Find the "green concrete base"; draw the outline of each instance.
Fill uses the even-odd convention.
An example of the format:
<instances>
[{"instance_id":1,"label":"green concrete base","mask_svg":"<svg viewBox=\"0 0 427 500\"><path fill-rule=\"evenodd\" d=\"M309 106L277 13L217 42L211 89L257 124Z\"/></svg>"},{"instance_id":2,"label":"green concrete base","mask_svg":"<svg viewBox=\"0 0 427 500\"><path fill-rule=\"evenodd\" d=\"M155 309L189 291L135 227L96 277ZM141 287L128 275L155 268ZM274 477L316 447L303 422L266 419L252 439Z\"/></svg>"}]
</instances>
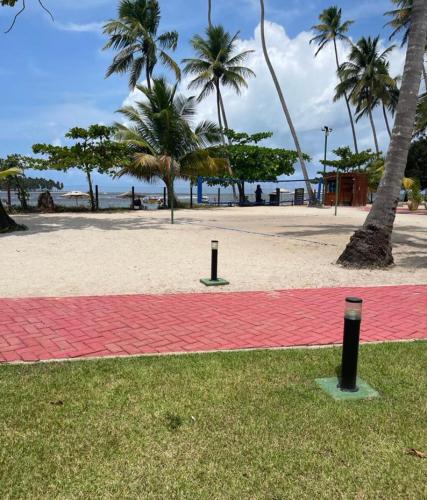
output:
<instances>
[{"instance_id":1,"label":"green concrete base","mask_svg":"<svg viewBox=\"0 0 427 500\"><path fill-rule=\"evenodd\" d=\"M216 279L218 280L213 280L206 278L202 279L200 279L200 282L205 285L208 286L221 286L228 285L231 284L227 281L221 278Z\"/></svg>"},{"instance_id":2,"label":"green concrete base","mask_svg":"<svg viewBox=\"0 0 427 500\"><path fill-rule=\"evenodd\" d=\"M356 392L341 391L338 386L339 381L337 377L332 378L326 378L316 379L315 381L321 388L324 391L334 399L337 400L351 400L370 399L374 398L379 397L378 392L371 387L371 386L361 379L357 377L357 387L360 389Z\"/></svg>"}]
</instances>

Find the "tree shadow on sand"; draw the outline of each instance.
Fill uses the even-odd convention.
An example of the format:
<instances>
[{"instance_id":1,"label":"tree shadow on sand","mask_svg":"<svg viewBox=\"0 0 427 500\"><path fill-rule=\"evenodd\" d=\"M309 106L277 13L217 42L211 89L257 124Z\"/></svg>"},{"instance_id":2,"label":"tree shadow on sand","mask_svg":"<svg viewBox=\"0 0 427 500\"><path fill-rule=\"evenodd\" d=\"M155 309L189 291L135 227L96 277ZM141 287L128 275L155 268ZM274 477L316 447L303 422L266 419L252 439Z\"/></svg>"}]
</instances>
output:
<instances>
[{"instance_id":1,"label":"tree shadow on sand","mask_svg":"<svg viewBox=\"0 0 427 500\"><path fill-rule=\"evenodd\" d=\"M113 231L128 230L137 231L153 229L160 230L164 230L171 227L170 221L168 217L162 218L149 216L144 213L141 217L105 217L106 213L101 214L88 214L84 216L76 215L50 214L30 214L23 216L18 216L19 222L25 223L28 227L28 231L12 233L6 233L0 236L0 238L5 237L24 237L42 233L48 233L66 230L76 230L93 229L103 231ZM185 224L197 222L197 220L189 218L181 218L175 222L175 225Z\"/></svg>"}]
</instances>

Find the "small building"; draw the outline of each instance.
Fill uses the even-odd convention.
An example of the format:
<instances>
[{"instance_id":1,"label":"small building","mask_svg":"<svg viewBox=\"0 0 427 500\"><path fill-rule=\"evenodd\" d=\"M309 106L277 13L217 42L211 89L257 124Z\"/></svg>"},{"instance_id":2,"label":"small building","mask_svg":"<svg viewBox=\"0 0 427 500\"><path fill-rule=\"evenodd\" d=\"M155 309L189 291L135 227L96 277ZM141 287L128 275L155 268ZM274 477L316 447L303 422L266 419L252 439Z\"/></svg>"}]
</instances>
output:
<instances>
[{"instance_id":1,"label":"small building","mask_svg":"<svg viewBox=\"0 0 427 500\"><path fill-rule=\"evenodd\" d=\"M351 206L355 207L360 206L365 206L368 201L368 177L366 173L360 172L339 173L339 187L338 204L344 206ZM326 188L325 193L325 200L324 204L327 206L331 206L335 205L336 199L336 192L337 176L335 172L326 174L324 176Z\"/></svg>"}]
</instances>

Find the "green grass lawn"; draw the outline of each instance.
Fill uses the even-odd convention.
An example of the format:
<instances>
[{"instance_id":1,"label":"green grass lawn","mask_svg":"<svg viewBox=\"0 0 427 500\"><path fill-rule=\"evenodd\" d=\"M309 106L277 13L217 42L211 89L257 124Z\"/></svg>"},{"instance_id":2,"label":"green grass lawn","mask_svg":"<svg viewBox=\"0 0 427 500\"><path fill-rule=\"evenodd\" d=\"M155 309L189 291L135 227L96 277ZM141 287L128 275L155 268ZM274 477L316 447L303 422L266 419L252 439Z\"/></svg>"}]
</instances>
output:
<instances>
[{"instance_id":1,"label":"green grass lawn","mask_svg":"<svg viewBox=\"0 0 427 500\"><path fill-rule=\"evenodd\" d=\"M241 352L180 356L0 367L0 498L186 498L202 499L363 498L427 498L427 460L405 453L410 447L427 453L427 343L366 345L361 348L360 375L381 393L381 399L352 402L335 402L322 392L314 382L314 378L333 375L340 360L340 349Z\"/></svg>"}]
</instances>

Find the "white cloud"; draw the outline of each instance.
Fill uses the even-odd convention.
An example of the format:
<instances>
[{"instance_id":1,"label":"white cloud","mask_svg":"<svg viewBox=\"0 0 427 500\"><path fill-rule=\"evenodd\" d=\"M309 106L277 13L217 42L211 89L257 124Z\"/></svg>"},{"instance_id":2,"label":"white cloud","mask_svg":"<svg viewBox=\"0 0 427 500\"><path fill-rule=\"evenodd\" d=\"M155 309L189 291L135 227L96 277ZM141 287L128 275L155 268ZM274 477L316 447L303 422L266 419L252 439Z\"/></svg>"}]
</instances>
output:
<instances>
[{"instance_id":1,"label":"white cloud","mask_svg":"<svg viewBox=\"0 0 427 500\"><path fill-rule=\"evenodd\" d=\"M84 24L70 22L63 24L65 23L56 22L55 25L56 28L63 31L78 32L86 32L101 33L105 22L100 22L82 23Z\"/></svg>"},{"instance_id":2,"label":"white cloud","mask_svg":"<svg viewBox=\"0 0 427 500\"><path fill-rule=\"evenodd\" d=\"M270 56L278 77L303 149L313 158L310 172L315 173L319 168L314 163L323 157L323 135L320 129L326 124L334 129L329 141L331 150L343 145L352 145L352 136L345 101L334 103L332 99L337 82L335 60L332 46L326 48L314 59L315 46L308 44L313 34L305 31L300 33L294 38L289 37L282 26L275 23L266 23L266 35ZM223 89L223 95L230 126L235 130L252 132L271 131L275 134L269 143L275 146L294 149L294 145L278 99L276 91L262 53L260 37L260 26L255 29L254 38L239 41L238 50L255 50L248 59L246 65L256 72L257 77L249 80L249 87L243 91L241 96L236 96L231 89ZM356 125L360 148L374 148L370 125L366 120L362 120ZM199 110L199 118L217 121L216 103L213 95L201 103ZM396 75L402 72L405 54L403 49L396 48L390 56L391 74ZM385 152L388 145L388 135L385 130L382 114L378 111L374 116L378 131L378 137L381 147ZM344 62L348 49L348 45L338 43L339 59ZM125 104L130 104L141 98L136 91L126 98ZM187 86L190 78L185 78L181 85L181 91L189 96Z\"/></svg>"}]
</instances>

